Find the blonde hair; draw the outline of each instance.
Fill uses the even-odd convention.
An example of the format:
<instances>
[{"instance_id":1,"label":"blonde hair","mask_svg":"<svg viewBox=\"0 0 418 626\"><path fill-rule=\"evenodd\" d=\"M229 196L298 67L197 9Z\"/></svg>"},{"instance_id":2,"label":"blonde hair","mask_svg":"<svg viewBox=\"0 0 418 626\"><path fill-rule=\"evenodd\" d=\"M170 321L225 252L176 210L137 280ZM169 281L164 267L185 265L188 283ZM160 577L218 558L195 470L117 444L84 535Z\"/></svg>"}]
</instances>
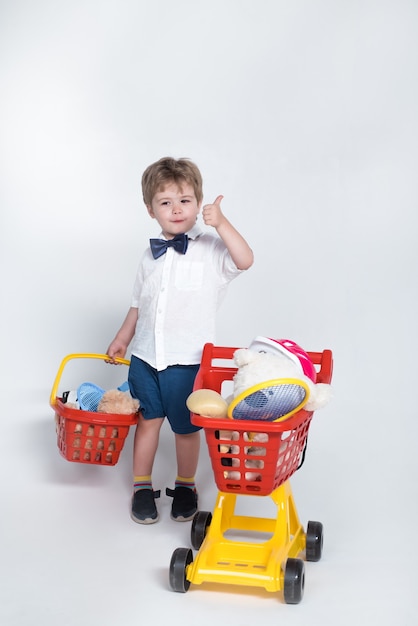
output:
<instances>
[{"instance_id":1,"label":"blonde hair","mask_svg":"<svg viewBox=\"0 0 418 626\"><path fill-rule=\"evenodd\" d=\"M175 183L181 188L184 183L189 184L193 188L198 204L203 200L203 186L201 173L196 165L190 160L186 158L175 159L170 157L164 157L147 167L142 176L142 190L144 202L147 206L151 205L153 197L158 191L162 191L167 184L171 183Z\"/></svg>"}]
</instances>

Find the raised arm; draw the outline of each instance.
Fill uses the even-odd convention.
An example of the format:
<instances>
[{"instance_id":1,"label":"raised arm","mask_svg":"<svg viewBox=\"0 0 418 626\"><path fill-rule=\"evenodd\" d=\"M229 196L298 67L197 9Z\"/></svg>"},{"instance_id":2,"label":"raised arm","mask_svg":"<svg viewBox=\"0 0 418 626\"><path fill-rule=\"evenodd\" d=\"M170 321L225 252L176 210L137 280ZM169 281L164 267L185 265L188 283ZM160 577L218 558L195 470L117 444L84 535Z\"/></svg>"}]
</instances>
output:
<instances>
[{"instance_id":1,"label":"raised arm","mask_svg":"<svg viewBox=\"0 0 418 626\"><path fill-rule=\"evenodd\" d=\"M247 242L223 214L220 205L224 196L220 195L215 200L213 204L204 205L202 212L203 219L206 225L214 227L226 246L234 262L238 269L245 270L249 268L253 263L254 258L253 253Z\"/></svg>"},{"instance_id":2,"label":"raised arm","mask_svg":"<svg viewBox=\"0 0 418 626\"><path fill-rule=\"evenodd\" d=\"M138 316L138 308L131 307L128 312L126 317L121 327L105 353L110 357L108 361L114 362L115 357L124 358L128 347L134 335Z\"/></svg>"}]
</instances>

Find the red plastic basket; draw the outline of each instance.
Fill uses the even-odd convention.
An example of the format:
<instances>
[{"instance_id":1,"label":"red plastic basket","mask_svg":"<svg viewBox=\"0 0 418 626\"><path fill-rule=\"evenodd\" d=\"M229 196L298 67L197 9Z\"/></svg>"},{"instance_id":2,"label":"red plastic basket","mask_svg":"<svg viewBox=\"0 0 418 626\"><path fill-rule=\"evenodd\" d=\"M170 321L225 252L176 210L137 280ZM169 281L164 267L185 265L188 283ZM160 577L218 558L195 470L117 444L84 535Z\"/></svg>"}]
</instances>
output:
<instances>
[{"instance_id":1,"label":"red plastic basket","mask_svg":"<svg viewBox=\"0 0 418 626\"><path fill-rule=\"evenodd\" d=\"M70 359L79 358L89 358L108 359L107 355L79 354L73 354L64 358L58 371L51 394L50 403L55 412L57 443L60 453L66 460L81 463L105 465L115 465L118 460L131 426L137 423L138 417L136 413L127 415L113 414L85 411L74 408L68 407L57 394L58 385L65 365ZM129 365L129 361L118 359L118 362Z\"/></svg>"},{"instance_id":2,"label":"red plastic basket","mask_svg":"<svg viewBox=\"0 0 418 626\"><path fill-rule=\"evenodd\" d=\"M281 422L267 422L213 418L192 414L192 422L204 429L216 484L220 491L262 496L269 494L292 476L302 463L309 428L313 413L302 409L290 418ZM224 382L232 380L237 368L224 365L215 365L216 360L231 360L236 348L216 347L211 344L205 344L200 368L195 381L194 389L212 389L220 393ZM319 367L317 382L329 383L332 375L332 353L328 349L321 353L308 353L313 363Z\"/></svg>"}]
</instances>

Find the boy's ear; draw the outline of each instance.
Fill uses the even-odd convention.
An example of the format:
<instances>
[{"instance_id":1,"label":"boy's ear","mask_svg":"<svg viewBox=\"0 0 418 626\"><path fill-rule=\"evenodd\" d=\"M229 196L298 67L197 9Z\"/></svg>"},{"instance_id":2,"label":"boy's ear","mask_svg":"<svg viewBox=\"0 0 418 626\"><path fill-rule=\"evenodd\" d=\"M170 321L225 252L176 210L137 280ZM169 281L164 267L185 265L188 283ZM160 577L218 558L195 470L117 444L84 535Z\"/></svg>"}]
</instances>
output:
<instances>
[{"instance_id":1,"label":"boy's ear","mask_svg":"<svg viewBox=\"0 0 418 626\"><path fill-rule=\"evenodd\" d=\"M151 205L146 205L147 210L149 214L152 218L155 218L155 214L153 210Z\"/></svg>"}]
</instances>

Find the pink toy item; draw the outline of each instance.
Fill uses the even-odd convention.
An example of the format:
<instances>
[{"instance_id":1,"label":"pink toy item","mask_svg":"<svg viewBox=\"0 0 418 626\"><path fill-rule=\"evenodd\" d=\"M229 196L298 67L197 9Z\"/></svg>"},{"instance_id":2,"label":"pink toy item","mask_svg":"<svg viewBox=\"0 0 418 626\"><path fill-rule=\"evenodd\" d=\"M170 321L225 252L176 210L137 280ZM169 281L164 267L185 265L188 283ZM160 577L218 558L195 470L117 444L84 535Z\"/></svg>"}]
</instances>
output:
<instances>
[{"instance_id":1,"label":"pink toy item","mask_svg":"<svg viewBox=\"0 0 418 626\"><path fill-rule=\"evenodd\" d=\"M287 339L274 339L261 336L257 336L250 344L249 349L258 352L263 352L276 354L280 353L288 358L301 368L301 372L315 383L316 381L316 371L312 362L308 355L298 344L291 340Z\"/></svg>"}]
</instances>

